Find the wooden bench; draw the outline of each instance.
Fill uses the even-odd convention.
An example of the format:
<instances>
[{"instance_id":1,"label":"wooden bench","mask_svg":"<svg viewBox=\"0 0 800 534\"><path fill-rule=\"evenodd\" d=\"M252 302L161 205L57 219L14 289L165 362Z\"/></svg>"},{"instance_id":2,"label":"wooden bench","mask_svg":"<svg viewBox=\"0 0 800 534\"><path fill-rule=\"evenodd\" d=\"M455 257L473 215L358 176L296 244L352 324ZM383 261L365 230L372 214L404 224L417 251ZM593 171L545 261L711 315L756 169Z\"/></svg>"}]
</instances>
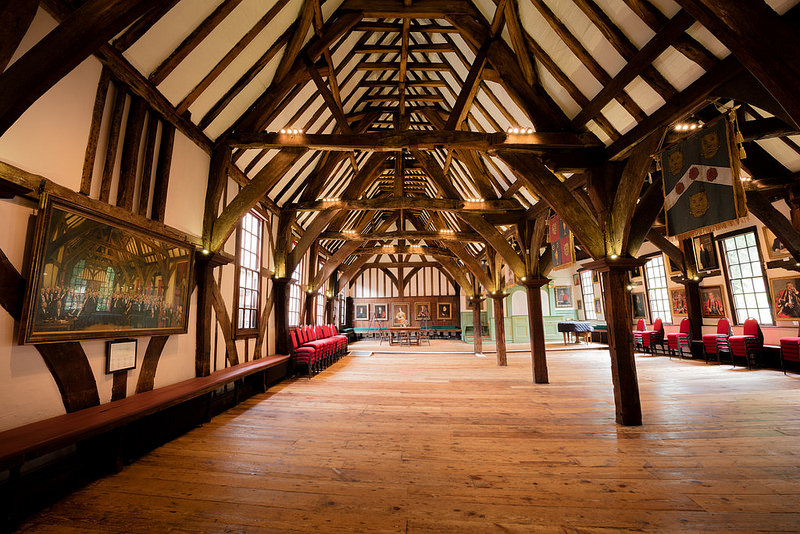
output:
<instances>
[{"instance_id":1,"label":"wooden bench","mask_svg":"<svg viewBox=\"0 0 800 534\"><path fill-rule=\"evenodd\" d=\"M18 481L20 469L25 462L83 441L124 427L131 423L193 399L207 395L209 411L205 418L210 420L210 401L212 392L230 383L258 373L264 373L261 391L266 391L266 370L289 362L289 356L278 355L258 359L227 368L204 377L198 377L115 401L58 416L0 432L0 470L9 470L8 490L12 499L6 501L7 509L3 515L8 519L8 511L13 510L13 498L15 486ZM111 451L118 453L119 464L116 468L121 468L121 451Z\"/></svg>"}]
</instances>

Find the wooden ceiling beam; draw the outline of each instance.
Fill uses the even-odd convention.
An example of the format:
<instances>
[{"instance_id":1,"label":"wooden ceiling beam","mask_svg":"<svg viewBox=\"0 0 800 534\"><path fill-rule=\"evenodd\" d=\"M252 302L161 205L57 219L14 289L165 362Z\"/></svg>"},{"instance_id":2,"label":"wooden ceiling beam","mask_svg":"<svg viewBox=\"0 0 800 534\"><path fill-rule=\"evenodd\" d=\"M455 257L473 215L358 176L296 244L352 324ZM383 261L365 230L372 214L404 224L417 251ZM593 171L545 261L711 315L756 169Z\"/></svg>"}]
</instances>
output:
<instances>
[{"instance_id":1,"label":"wooden ceiling beam","mask_svg":"<svg viewBox=\"0 0 800 534\"><path fill-rule=\"evenodd\" d=\"M474 232L440 232L418 231L395 231L389 232L358 234L354 232L332 232L328 231L320 234L319 239L341 240L354 241L387 240L403 239L416 240L446 241L461 242L474 242L485 243L484 239L478 234Z\"/></svg>"},{"instance_id":2,"label":"wooden ceiling beam","mask_svg":"<svg viewBox=\"0 0 800 534\"><path fill-rule=\"evenodd\" d=\"M417 245L378 245L373 247L364 247L354 250L351 255L377 255L400 254L421 255L442 256L450 258L455 258L454 254L445 248L427 245L423 246Z\"/></svg>"},{"instance_id":3,"label":"wooden ceiling beam","mask_svg":"<svg viewBox=\"0 0 800 534\"><path fill-rule=\"evenodd\" d=\"M4 2L3 7L0 11L0 28L4 28L0 35L0 72L4 71L10 60L28 29L37 11L39 0L16 0L12 2Z\"/></svg>"},{"instance_id":4,"label":"wooden ceiling beam","mask_svg":"<svg viewBox=\"0 0 800 534\"><path fill-rule=\"evenodd\" d=\"M587 137L568 133L535 132L528 134L508 134L504 132L486 133L466 131L434 130L412 130L401 132L389 130L384 133L356 134L286 134L266 132L244 132L228 136L227 143L232 147L249 149L260 148L302 147L319 150L342 150L397 151L403 149L416 149L455 148L485 151L501 149L510 149L529 152L546 151L550 149L572 149L578 151L585 148L600 148L597 144L590 144L591 139Z\"/></svg>"},{"instance_id":5,"label":"wooden ceiling beam","mask_svg":"<svg viewBox=\"0 0 800 534\"><path fill-rule=\"evenodd\" d=\"M402 31L402 25L397 23L363 21L358 23L354 28L354 31L375 32L393 32L398 33ZM414 24L410 30L411 32L426 33L458 33L458 29L451 26L443 26L431 24Z\"/></svg>"},{"instance_id":6,"label":"wooden ceiling beam","mask_svg":"<svg viewBox=\"0 0 800 534\"><path fill-rule=\"evenodd\" d=\"M518 201L513 199L502 199L478 201L474 202L456 198L398 197L386 197L388 198L366 199L334 200L303 202L284 206L284 209L291 209L299 211L320 211L332 208L347 210L365 210L369 211L388 210L423 210L455 212L460 211L467 211L477 213L510 212L517 212L523 208Z\"/></svg>"},{"instance_id":7,"label":"wooden ceiling beam","mask_svg":"<svg viewBox=\"0 0 800 534\"><path fill-rule=\"evenodd\" d=\"M480 12L470 0L417 0L410 6L405 6L401 0L346 0L340 6L339 10L351 10L364 12L364 18L391 19L440 19L445 18L447 14L455 14L471 16L477 16Z\"/></svg>"}]
</instances>

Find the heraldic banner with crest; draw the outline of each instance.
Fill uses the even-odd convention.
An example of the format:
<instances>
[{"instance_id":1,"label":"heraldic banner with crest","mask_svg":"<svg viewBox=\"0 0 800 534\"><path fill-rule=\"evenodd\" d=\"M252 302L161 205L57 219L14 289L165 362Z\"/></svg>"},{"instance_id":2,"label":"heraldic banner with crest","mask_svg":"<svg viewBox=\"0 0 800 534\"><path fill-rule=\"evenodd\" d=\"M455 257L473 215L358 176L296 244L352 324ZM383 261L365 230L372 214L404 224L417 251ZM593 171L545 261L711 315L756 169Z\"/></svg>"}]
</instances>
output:
<instances>
[{"instance_id":1,"label":"heraldic banner with crest","mask_svg":"<svg viewBox=\"0 0 800 534\"><path fill-rule=\"evenodd\" d=\"M739 165L738 152L732 138L732 126L724 117L665 150L662 154L663 181L665 200L664 207L667 220L667 232L669 236L690 237L734 222L747 214L743 187L739 178Z\"/></svg>"},{"instance_id":2,"label":"heraldic banner with crest","mask_svg":"<svg viewBox=\"0 0 800 534\"><path fill-rule=\"evenodd\" d=\"M558 215L555 215L548 220L549 227L548 240L551 244L552 248L552 264L554 269L563 268L575 262L573 235L567 226Z\"/></svg>"}]
</instances>

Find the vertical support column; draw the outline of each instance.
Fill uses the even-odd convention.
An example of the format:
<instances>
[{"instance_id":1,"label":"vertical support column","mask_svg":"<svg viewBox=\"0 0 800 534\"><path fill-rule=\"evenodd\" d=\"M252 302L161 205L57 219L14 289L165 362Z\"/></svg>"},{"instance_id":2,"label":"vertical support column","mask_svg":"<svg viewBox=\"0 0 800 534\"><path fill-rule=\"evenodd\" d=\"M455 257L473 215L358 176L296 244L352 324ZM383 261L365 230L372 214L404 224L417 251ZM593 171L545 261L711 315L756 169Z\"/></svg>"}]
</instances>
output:
<instances>
[{"instance_id":1,"label":"vertical support column","mask_svg":"<svg viewBox=\"0 0 800 534\"><path fill-rule=\"evenodd\" d=\"M541 287L549 284L549 279L544 278L540 279L531 279L529 278L524 281L526 287L528 314L529 330L533 378L535 383L540 384L545 384L549 383L546 354L541 295Z\"/></svg>"},{"instance_id":2,"label":"vertical support column","mask_svg":"<svg viewBox=\"0 0 800 534\"><path fill-rule=\"evenodd\" d=\"M214 320L212 312L212 286L215 282L213 276L213 269L210 263L210 255L197 255L195 264L198 295L197 300L196 358L195 365L196 377L208 376L211 370L212 330L214 326Z\"/></svg>"},{"instance_id":3,"label":"vertical support column","mask_svg":"<svg viewBox=\"0 0 800 534\"><path fill-rule=\"evenodd\" d=\"M275 325L275 350L276 354L283 355L289 354L288 305L288 285L290 278L283 277L283 278L272 278L274 301Z\"/></svg>"},{"instance_id":4,"label":"vertical support column","mask_svg":"<svg viewBox=\"0 0 800 534\"><path fill-rule=\"evenodd\" d=\"M474 350L474 354L482 354L482 337L481 310L481 303L483 299L479 296L469 298L469 304L472 309L473 319L473 328Z\"/></svg>"},{"instance_id":5,"label":"vertical support column","mask_svg":"<svg viewBox=\"0 0 800 534\"><path fill-rule=\"evenodd\" d=\"M354 322L354 298L348 295L345 299L345 328L353 328Z\"/></svg>"},{"instance_id":6,"label":"vertical support column","mask_svg":"<svg viewBox=\"0 0 800 534\"><path fill-rule=\"evenodd\" d=\"M324 323L329 324L335 324L334 315L334 297L328 296L326 294L325 301L325 314Z\"/></svg>"},{"instance_id":7,"label":"vertical support column","mask_svg":"<svg viewBox=\"0 0 800 534\"><path fill-rule=\"evenodd\" d=\"M308 291L305 295L304 318L303 322L307 325L312 325L316 324L315 318L316 314L315 299L316 293L308 293Z\"/></svg>"},{"instance_id":8,"label":"vertical support column","mask_svg":"<svg viewBox=\"0 0 800 534\"><path fill-rule=\"evenodd\" d=\"M503 301L506 295L501 291L491 295L494 303L495 334L496 340L497 362L497 366L507 366L506 343L505 339L504 316L504 306Z\"/></svg>"},{"instance_id":9,"label":"vertical support column","mask_svg":"<svg viewBox=\"0 0 800 534\"><path fill-rule=\"evenodd\" d=\"M687 315L690 322L692 338L694 340L702 340L702 306L699 287L699 281L689 280L681 282L685 289L687 308Z\"/></svg>"},{"instance_id":10,"label":"vertical support column","mask_svg":"<svg viewBox=\"0 0 800 534\"><path fill-rule=\"evenodd\" d=\"M630 298L627 288L628 271L641 264L640 260L624 258L614 260L603 258L584 265L584 267L601 272L605 292L606 320L608 324L609 344L617 423L628 426L642 425L642 415L634 355L631 322Z\"/></svg>"}]
</instances>

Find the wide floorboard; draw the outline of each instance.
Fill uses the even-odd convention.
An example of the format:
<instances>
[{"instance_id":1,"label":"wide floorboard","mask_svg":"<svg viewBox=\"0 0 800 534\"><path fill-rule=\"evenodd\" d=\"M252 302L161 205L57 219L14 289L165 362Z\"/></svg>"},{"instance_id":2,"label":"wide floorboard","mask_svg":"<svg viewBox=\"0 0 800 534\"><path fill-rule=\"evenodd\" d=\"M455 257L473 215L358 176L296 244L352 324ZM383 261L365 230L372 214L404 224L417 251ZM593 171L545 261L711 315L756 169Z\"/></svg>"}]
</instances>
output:
<instances>
[{"instance_id":1,"label":"wide floorboard","mask_svg":"<svg viewBox=\"0 0 800 534\"><path fill-rule=\"evenodd\" d=\"M435 342L429 350L368 354L372 345L356 344L354 353L312 379L290 380L248 401L125 467L121 473L98 481L29 519L20 529L25 532L570 532L759 532L800 531L800 376L640 355L637 362L644 417L643 427L616 426L608 352L603 350L561 350L549 352L550 385L532 384L529 353L509 353L509 367L497 367L493 355L483 358L451 352L470 348L459 342Z\"/></svg>"}]
</instances>

